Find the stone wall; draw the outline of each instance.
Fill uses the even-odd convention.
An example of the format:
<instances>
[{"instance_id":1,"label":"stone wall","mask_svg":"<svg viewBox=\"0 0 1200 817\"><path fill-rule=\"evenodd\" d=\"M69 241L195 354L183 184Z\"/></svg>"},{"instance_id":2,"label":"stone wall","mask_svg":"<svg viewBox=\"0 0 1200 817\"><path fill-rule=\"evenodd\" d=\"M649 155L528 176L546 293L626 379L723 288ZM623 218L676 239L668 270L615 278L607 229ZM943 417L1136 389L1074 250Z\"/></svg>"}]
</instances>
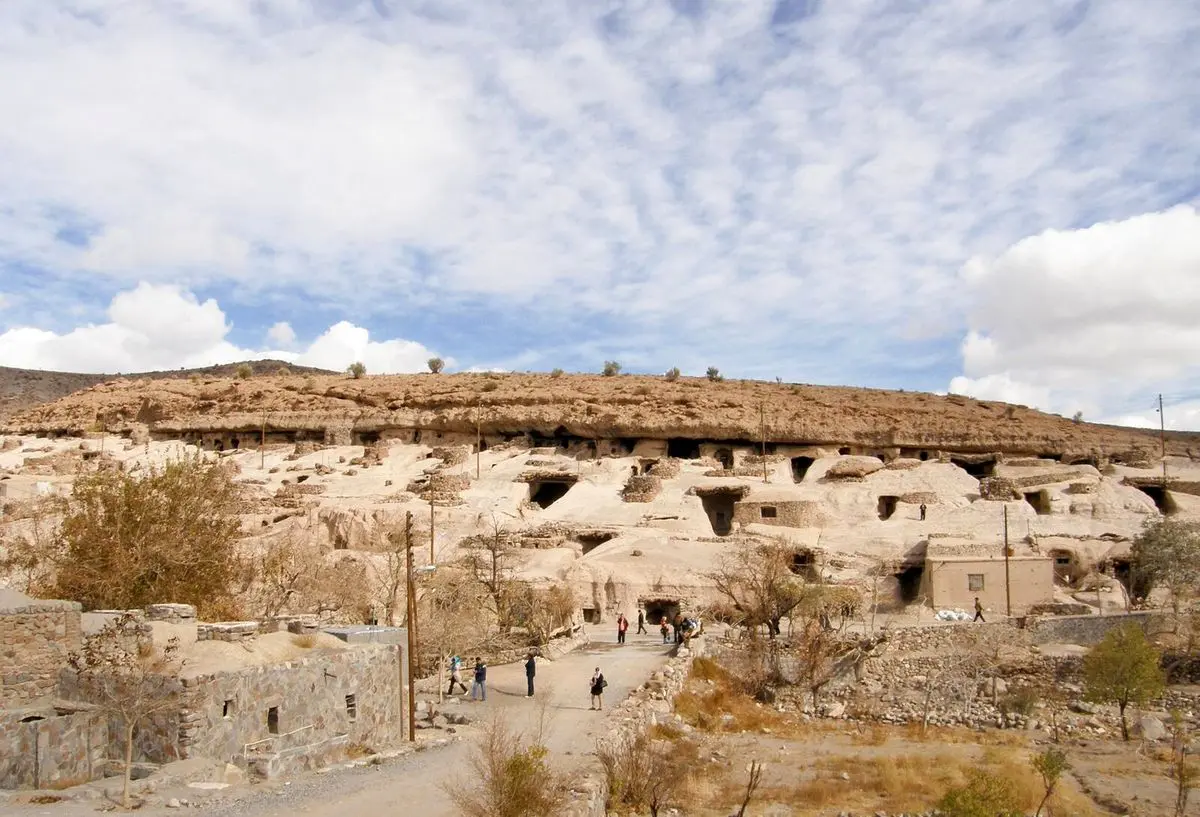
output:
<instances>
[{"instance_id":1,"label":"stone wall","mask_svg":"<svg viewBox=\"0 0 1200 817\"><path fill-rule=\"evenodd\" d=\"M817 527L825 523L825 515L821 509L821 503L809 500L767 501L743 501L736 502L734 509L734 521L743 524L759 524L792 527L796 528Z\"/></svg>"},{"instance_id":2,"label":"stone wall","mask_svg":"<svg viewBox=\"0 0 1200 817\"><path fill-rule=\"evenodd\" d=\"M1166 614L1153 611L1140 611L1114 615L1081 615L1029 618L1026 624L1036 644L1057 643L1066 643L1089 646L1099 643L1109 631L1130 623L1135 624L1150 634L1169 627Z\"/></svg>"},{"instance_id":3,"label":"stone wall","mask_svg":"<svg viewBox=\"0 0 1200 817\"><path fill-rule=\"evenodd\" d=\"M0 600L0 709L24 706L43 698L52 697L56 691L59 673L65 665L69 653L81 649L80 605L76 602L35 600L9 593L5 603Z\"/></svg>"},{"instance_id":4,"label":"stone wall","mask_svg":"<svg viewBox=\"0 0 1200 817\"><path fill-rule=\"evenodd\" d=\"M0 768L0 789L59 789L86 783L104 776L108 743L107 723L103 717L91 711L65 711L48 708L44 710L24 710L0 714Z\"/></svg>"}]
</instances>

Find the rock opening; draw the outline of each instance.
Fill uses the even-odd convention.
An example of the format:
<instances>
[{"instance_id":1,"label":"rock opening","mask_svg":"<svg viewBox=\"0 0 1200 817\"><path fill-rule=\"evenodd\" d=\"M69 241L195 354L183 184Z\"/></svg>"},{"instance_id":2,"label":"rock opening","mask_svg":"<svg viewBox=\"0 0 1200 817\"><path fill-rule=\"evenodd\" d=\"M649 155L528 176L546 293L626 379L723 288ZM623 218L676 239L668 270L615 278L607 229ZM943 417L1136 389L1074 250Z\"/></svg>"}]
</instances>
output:
<instances>
[{"instance_id":1,"label":"rock opening","mask_svg":"<svg viewBox=\"0 0 1200 817\"><path fill-rule=\"evenodd\" d=\"M899 497L893 496L879 496L877 511L880 520L886 521L894 515L898 505Z\"/></svg>"},{"instance_id":2,"label":"rock opening","mask_svg":"<svg viewBox=\"0 0 1200 817\"><path fill-rule=\"evenodd\" d=\"M1157 509L1165 515L1173 513L1176 509L1175 504L1165 487L1159 485L1144 484L1133 486L1149 497L1154 503Z\"/></svg>"},{"instance_id":3,"label":"rock opening","mask_svg":"<svg viewBox=\"0 0 1200 817\"><path fill-rule=\"evenodd\" d=\"M799 483L803 481L809 469L815 462L815 458L804 456L791 457L791 466L794 483Z\"/></svg>"},{"instance_id":4,"label":"rock opening","mask_svg":"<svg viewBox=\"0 0 1200 817\"><path fill-rule=\"evenodd\" d=\"M898 584L900 599L905 604L915 603L920 598L920 591L923 579L924 566L920 564L908 564L895 574Z\"/></svg>"},{"instance_id":5,"label":"rock opening","mask_svg":"<svg viewBox=\"0 0 1200 817\"><path fill-rule=\"evenodd\" d=\"M544 509L549 507L567 494L571 487L571 482L546 481L535 481L530 483L530 501Z\"/></svg>"},{"instance_id":6,"label":"rock opening","mask_svg":"<svg viewBox=\"0 0 1200 817\"><path fill-rule=\"evenodd\" d=\"M646 612L645 616L648 624L657 625L665 620L669 625L681 610L680 601L673 599L648 599L641 603Z\"/></svg>"},{"instance_id":7,"label":"rock opening","mask_svg":"<svg viewBox=\"0 0 1200 817\"><path fill-rule=\"evenodd\" d=\"M1024 492L1025 501L1033 507L1038 515L1047 515L1051 513L1051 500L1049 492L1045 490Z\"/></svg>"},{"instance_id":8,"label":"rock opening","mask_svg":"<svg viewBox=\"0 0 1200 817\"><path fill-rule=\"evenodd\" d=\"M683 438L672 438L667 440L667 456L679 459L696 459L700 457L700 445L698 440Z\"/></svg>"},{"instance_id":9,"label":"rock opening","mask_svg":"<svg viewBox=\"0 0 1200 817\"><path fill-rule=\"evenodd\" d=\"M980 479L993 476L995 472L996 459L988 459L980 460L957 457L951 457L951 463L966 471L970 475Z\"/></svg>"},{"instance_id":10,"label":"rock opening","mask_svg":"<svg viewBox=\"0 0 1200 817\"><path fill-rule=\"evenodd\" d=\"M720 462L723 469L728 470L732 470L734 466L734 459L732 450L728 448L719 448L714 453L714 457Z\"/></svg>"},{"instance_id":11,"label":"rock opening","mask_svg":"<svg viewBox=\"0 0 1200 817\"><path fill-rule=\"evenodd\" d=\"M714 533L719 536L728 536L732 529L732 522L736 497L733 493L709 493L701 497L703 507L708 517Z\"/></svg>"},{"instance_id":12,"label":"rock opening","mask_svg":"<svg viewBox=\"0 0 1200 817\"><path fill-rule=\"evenodd\" d=\"M593 533L580 533L575 536L575 540L579 542L582 548L582 553L586 554L590 552L600 545L611 540L617 536L617 532L595 532Z\"/></svg>"}]
</instances>

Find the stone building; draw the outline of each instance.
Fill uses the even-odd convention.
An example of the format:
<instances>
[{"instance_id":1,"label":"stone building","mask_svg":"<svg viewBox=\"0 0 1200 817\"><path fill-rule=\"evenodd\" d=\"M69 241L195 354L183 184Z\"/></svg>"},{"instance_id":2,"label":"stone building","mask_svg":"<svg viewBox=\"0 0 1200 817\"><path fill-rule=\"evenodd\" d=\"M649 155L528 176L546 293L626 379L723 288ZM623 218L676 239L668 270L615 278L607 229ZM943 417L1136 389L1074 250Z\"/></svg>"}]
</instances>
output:
<instances>
[{"instance_id":1,"label":"stone building","mask_svg":"<svg viewBox=\"0 0 1200 817\"><path fill-rule=\"evenodd\" d=\"M65 665L68 654L81 647L80 605L74 602L38 600L9 589L0 589L0 710L26 706L55 697L59 673Z\"/></svg>"},{"instance_id":2,"label":"stone building","mask_svg":"<svg viewBox=\"0 0 1200 817\"><path fill-rule=\"evenodd\" d=\"M975 554L927 554L924 574L927 596L935 609L955 609L972 610L976 596L985 609L1001 615L1007 611L1010 598L1012 616L1024 615L1035 605L1052 603L1054 599L1054 564L1052 558L1036 555L1013 555L1006 560L1002 554L987 555Z\"/></svg>"}]
</instances>

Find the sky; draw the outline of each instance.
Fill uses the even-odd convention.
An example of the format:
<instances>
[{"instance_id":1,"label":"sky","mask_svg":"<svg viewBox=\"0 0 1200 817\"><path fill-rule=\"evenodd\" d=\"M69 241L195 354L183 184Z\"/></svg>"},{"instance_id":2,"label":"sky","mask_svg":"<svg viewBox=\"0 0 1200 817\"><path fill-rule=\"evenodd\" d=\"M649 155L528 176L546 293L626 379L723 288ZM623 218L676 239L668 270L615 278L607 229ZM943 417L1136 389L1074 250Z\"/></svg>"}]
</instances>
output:
<instances>
[{"instance_id":1,"label":"sky","mask_svg":"<svg viewBox=\"0 0 1200 817\"><path fill-rule=\"evenodd\" d=\"M712 365L728 376L971 394L1098 421L1157 426L1157 394L1164 394L1167 427L1200 429L1200 5L1192 0L511 0L4 0L0 15L0 365L109 373L197 366L267 356L340 370L359 359L371 373L421 371L435 354L452 370L597 371L609 359L631 372L702 374Z\"/></svg>"}]
</instances>

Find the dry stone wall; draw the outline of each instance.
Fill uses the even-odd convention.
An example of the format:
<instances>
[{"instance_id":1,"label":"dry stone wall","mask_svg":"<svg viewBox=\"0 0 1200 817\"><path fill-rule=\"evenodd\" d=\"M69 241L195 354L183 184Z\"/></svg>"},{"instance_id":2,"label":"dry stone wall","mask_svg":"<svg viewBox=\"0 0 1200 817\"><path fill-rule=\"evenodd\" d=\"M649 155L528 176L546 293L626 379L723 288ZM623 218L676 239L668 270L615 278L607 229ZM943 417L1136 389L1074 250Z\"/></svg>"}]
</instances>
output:
<instances>
[{"instance_id":1,"label":"dry stone wall","mask_svg":"<svg viewBox=\"0 0 1200 817\"><path fill-rule=\"evenodd\" d=\"M34 600L23 597L12 597L9 606L0 608L0 709L22 707L55 694L60 670L65 666L68 654L81 647L80 604L74 602Z\"/></svg>"},{"instance_id":2,"label":"dry stone wall","mask_svg":"<svg viewBox=\"0 0 1200 817\"><path fill-rule=\"evenodd\" d=\"M0 789L59 789L82 784L103 777L105 773L108 735L106 719L91 711L67 712L49 709L44 711L25 711L0 714L0 759Z\"/></svg>"}]
</instances>

